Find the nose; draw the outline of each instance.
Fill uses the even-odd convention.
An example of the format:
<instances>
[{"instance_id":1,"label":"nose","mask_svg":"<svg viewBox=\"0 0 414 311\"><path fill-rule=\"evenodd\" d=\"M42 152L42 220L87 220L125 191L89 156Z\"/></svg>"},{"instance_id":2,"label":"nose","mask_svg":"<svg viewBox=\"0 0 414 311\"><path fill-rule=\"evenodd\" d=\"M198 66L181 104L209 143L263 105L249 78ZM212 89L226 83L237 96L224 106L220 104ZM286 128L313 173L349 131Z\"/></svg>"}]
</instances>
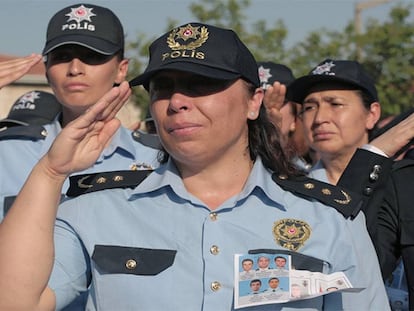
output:
<instances>
[{"instance_id":1,"label":"nose","mask_svg":"<svg viewBox=\"0 0 414 311\"><path fill-rule=\"evenodd\" d=\"M73 58L69 63L68 71L68 75L72 76L76 76L84 73L84 64L81 60L77 58Z\"/></svg>"},{"instance_id":2,"label":"nose","mask_svg":"<svg viewBox=\"0 0 414 311\"><path fill-rule=\"evenodd\" d=\"M176 113L185 111L190 110L192 106L191 102L191 98L187 96L181 92L174 90L174 91L171 95L169 102L169 110L172 112Z\"/></svg>"},{"instance_id":3,"label":"nose","mask_svg":"<svg viewBox=\"0 0 414 311\"><path fill-rule=\"evenodd\" d=\"M330 106L321 103L318 107L315 112L314 119L314 123L316 124L320 124L326 122L327 122L330 117L331 113L331 111L329 108Z\"/></svg>"}]
</instances>

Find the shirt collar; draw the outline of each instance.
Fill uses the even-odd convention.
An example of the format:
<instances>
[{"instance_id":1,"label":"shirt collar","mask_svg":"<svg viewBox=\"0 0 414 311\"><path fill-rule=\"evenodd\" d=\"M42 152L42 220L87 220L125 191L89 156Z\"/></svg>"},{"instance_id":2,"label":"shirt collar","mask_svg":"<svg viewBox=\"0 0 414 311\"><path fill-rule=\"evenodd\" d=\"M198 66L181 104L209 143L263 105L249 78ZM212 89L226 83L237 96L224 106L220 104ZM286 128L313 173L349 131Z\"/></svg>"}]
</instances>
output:
<instances>
[{"instance_id":1,"label":"shirt collar","mask_svg":"<svg viewBox=\"0 0 414 311\"><path fill-rule=\"evenodd\" d=\"M328 180L328 178L326 174L326 170L321 160L318 160L309 172L308 176L313 178L317 180L327 182Z\"/></svg>"},{"instance_id":2,"label":"shirt collar","mask_svg":"<svg viewBox=\"0 0 414 311\"><path fill-rule=\"evenodd\" d=\"M282 199L285 193L271 178L272 172L265 168L259 156L253 166L252 170L242 191L237 195L229 199L223 203L221 208L232 207L239 205L239 203L244 201L247 197L253 194L259 197L269 203L269 199L274 202L274 205L281 208ZM167 187L180 197L191 202L195 205L205 206L202 202L187 192L174 162L170 157L167 163L161 166L157 169L132 191L131 200L142 194L159 190Z\"/></svg>"},{"instance_id":3,"label":"shirt collar","mask_svg":"<svg viewBox=\"0 0 414 311\"><path fill-rule=\"evenodd\" d=\"M96 162L100 162L109 157L116 152L117 152L118 147L124 151L133 159L135 158L135 148L133 144L136 144L131 138L131 132L125 128L121 126L114 135L111 140L110 143L103 151Z\"/></svg>"}]
</instances>

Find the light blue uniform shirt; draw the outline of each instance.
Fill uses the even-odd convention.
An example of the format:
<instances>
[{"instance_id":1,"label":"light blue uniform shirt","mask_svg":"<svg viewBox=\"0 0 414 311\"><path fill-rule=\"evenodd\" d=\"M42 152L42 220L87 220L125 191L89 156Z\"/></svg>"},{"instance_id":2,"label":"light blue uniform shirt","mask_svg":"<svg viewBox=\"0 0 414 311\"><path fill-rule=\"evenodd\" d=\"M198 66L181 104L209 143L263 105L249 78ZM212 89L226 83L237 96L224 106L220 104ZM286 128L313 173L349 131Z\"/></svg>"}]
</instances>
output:
<instances>
[{"instance_id":1,"label":"light blue uniform shirt","mask_svg":"<svg viewBox=\"0 0 414 311\"><path fill-rule=\"evenodd\" d=\"M234 272L234 254L245 254L254 249L283 249L275 240L274 225L282 219L291 219L305 221L311 229L310 234L298 252L322 260L324 273L343 271L356 288L367 288L359 293L352 293L353 300L342 306L340 293L334 293L321 297L300 301L247 308L241 310L288 310L305 307L309 310L388 310L388 302L376 262L369 262L366 256L367 249L362 250L359 244L369 234L361 229L359 239L353 239L355 226L334 209L318 202L304 199L281 189L271 178L271 173L265 169L260 159L257 159L246 184L241 193L227 200L213 212L200 200L188 193L172 161L160 167L134 189L113 189L91 193L66 201L60 206L55 231L56 261L49 285L55 291L58 310L69 302L92 281L86 310L143 310L147 311L172 310L233 310ZM154 275L145 275L147 270L155 270ZM118 247L128 247L120 252Z\"/></svg>"},{"instance_id":2,"label":"light blue uniform shirt","mask_svg":"<svg viewBox=\"0 0 414 311\"><path fill-rule=\"evenodd\" d=\"M47 138L33 141L25 139L14 139L0 140L0 222L3 218L4 198L8 196L16 196L32 169L39 160L49 149L55 138L61 130L60 122L56 121L44 126L47 133ZM86 170L79 173L89 173L119 170L126 170L147 165L154 167L158 167L157 155L158 151L155 149L147 147L133 140L131 132L128 129L121 127L115 134L110 144L103 152L94 165ZM63 193L65 193L69 186L69 180L67 179L63 187Z\"/></svg>"}]
</instances>

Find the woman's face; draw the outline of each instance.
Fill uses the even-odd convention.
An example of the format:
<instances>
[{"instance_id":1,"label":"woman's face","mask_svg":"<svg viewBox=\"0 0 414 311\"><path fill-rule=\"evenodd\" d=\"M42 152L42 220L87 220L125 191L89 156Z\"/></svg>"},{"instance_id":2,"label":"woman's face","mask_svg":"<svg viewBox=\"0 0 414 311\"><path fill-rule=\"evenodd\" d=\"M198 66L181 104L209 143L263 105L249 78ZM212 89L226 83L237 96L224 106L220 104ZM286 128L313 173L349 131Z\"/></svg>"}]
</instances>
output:
<instances>
[{"instance_id":1,"label":"woman's face","mask_svg":"<svg viewBox=\"0 0 414 311\"><path fill-rule=\"evenodd\" d=\"M63 110L75 115L79 115L89 107L95 103L108 91L113 87L114 83L119 83L124 80L127 72L128 64L127 60L120 61L117 56L110 56L101 54L87 48L76 45L66 45L57 48L48 54L46 65L48 81L53 90L56 97L63 106Z\"/></svg>"},{"instance_id":2,"label":"woman's face","mask_svg":"<svg viewBox=\"0 0 414 311\"><path fill-rule=\"evenodd\" d=\"M157 131L167 152L178 162L187 165L195 164L202 165L213 162L222 157L245 153L248 146L248 131L247 120L257 118L263 93L259 92L261 96L252 95L248 91L246 83L241 79L226 81L208 78L193 74L175 71L167 71L159 73L150 80L151 113L157 125Z\"/></svg>"},{"instance_id":3,"label":"woman's face","mask_svg":"<svg viewBox=\"0 0 414 311\"><path fill-rule=\"evenodd\" d=\"M319 153L322 158L342 154L353 154L356 148L368 143L368 131L373 128L379 117L379 103L372 103L369 111L365 106L359 92L354 90L323 90L309 93L304 100L302 114L305 136L312 148Z\"/></svg>"}]
</instances>

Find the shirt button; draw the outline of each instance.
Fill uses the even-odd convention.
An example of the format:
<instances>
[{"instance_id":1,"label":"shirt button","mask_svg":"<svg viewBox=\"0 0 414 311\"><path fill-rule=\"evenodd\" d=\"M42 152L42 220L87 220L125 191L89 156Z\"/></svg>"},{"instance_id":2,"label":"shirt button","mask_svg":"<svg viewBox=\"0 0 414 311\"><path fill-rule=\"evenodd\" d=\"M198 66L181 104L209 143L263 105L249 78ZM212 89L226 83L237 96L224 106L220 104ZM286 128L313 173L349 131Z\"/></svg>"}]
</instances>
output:
<instances>
[{"instance_id":1,"label":"shirt button","mask_svg":"<svg viewBox=\"0 0 414 311\"><path fill-rule=\"evenodd\" d=\"M125 265L128 270L132 270L136 268L137 264L137 262L135 260L131 259L130 259L126 261Z\"/></svg>"},{"instance_id":2,"label":"shirt button","mask_svg":"<svg viewBox=\"0 0 414 311\"><path fill-rule=\"evenodd\" d=\"M373 193L373 189L371 187L367 187L364 189L364 193L367 195L371 195Z\"/></svg>"},{"instance_id":3,"label":"shirt button","mask_svg":"<svg viewBox=\"0 0 414 311\"><path fill-rule=\"evenodd\" d=\"M217 213L210 213L210 218L212 221L216 221L218 216Z\"/></svg>"},{"instance_id":4,"label":"shirt button","mask_svg":"<svg viewBox=\"0 0 414 311\"><path fill-rule=\"evenodd\" d=\"M221 286L220 282L216 281L215 281L211 283L211 287L212 291L216 291L220 290Z\"/></svg>"},{"instance_id":5,"label":"shirt button","mask_svg":"<svg viewBox=\"0 0 414 311\"><path fill-rule=\"evenodd\" d=\"M380 165L374 165L373 169L369 176L371 181L377 181L379 177L379 173L381 172L382 168Z\"/></svg>"},{"instance_id":6,"label":"shirt button","mask_svg":"<svg viewBox=\"0 0 414 311\"><path fill-rule=\"evenodd\" d=\"M220 252L218 251L220 251L218 246L217 245L213 245L212 247L211 245L210 252L211 254L216 255Z\"/></svg>"}]
</instances>

